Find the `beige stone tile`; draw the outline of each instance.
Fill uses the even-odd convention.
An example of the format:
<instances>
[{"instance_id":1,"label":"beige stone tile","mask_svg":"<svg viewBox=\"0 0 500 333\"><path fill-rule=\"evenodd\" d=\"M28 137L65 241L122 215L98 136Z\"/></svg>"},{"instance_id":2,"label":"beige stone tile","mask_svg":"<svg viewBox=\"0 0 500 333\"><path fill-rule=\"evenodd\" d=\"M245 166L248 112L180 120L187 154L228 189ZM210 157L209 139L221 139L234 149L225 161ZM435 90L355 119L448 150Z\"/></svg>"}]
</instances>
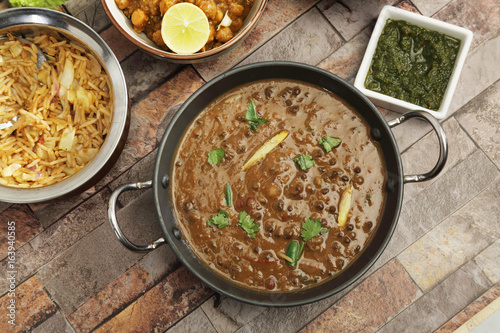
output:
<instances>
[{"instance_id":1,"label":"beige stone tile","mask_svg":"<svg viewBox=\"0 0 500 333\"><path fill-rule=\"evenodd\" d=\"M239 64L243 65L256 62L274 60L286 60L300 62L315 65L333 52L341 46L342 40L340 37L316 8L314 8L300 17L247 58ZM303 38L297 39L297 35L303 36Z\"/></svg>"},{"instance_id":2,"label":"beige stone tile","mask_svg":"<svg viewBox=\"0 0 500 333\"><path fill-rule=\"evenodd\" d=\"M499 134L500 130L500 81L498 81L491 86L465 106L457 115L457 119L461 125L479 146L500 169L500 138Z\"/></svg>"},{"instance_id":3,"label":"beige stone tile","mask_svg":"<svg viewBox=\"0 0 500 333\"><path fill-rule=\"evenodd\" d=\"M480 150L476 151L433 183L403 204L398 222L394 233L387 247L373 267L379 267L400 253L445 219L458 210L500 178L500 172Z\"/></svg>"},{"instance_id":4,"label":"beige stone tile","mask_svg":"<svg viewBox=\"0 0 500 333\"><path fill-rule=\"evenodd\" d=\"M464 160L477 149L475 144L463 130L455 118L451 118L441 124L446 135L448 144L448 158L444 168L437 177L428 181L417 183L410 183L405 185L404 200L409 200L426 187L433 183L448 171ZM417 142L402 154L403 168L405 175L416 174L422 174L428 172L433 168L437 161L439 156L439 146L436 134L433 131Z\"/></svg>"},{"instance_id":5,"label":"beige stone tile","mask_svg":"<svg viewBox=\"0 0 500 333\"><path fill-rule=\"evenodd\" d=\"M347 42L348 41L370 24L374 19L375 21L384 5L394 5L398 1L390 0L365 1L363 0L339 1L331 6L326 6L332 1L324 0L317 6L320 8L326 7L327 9L322 11L325 16Z\"/></svg>"},{"instance_id":6,"label":"beige stone tile","mask_svg":"<svg viewBox=\"0 0 500 333\"><path fill-rule=\"evenodd\" d=\"M500 267L499 263L500 253L500 240L498 240L492 244L477 256L474 260L479 267L481 267L484 273L489 279L493 283L500 283Z\"/></svg>"},{"instance_id":7,"label":"beige stone tile","mask_svg":"<svg viewBox=\"0 0 500 333\"><path fill-rule=\"evenodd\" d=\"M500 49L500 30L497 30L494 36L486 40L470 52L466 60L449 109L448 114L449 116L467 103L500 78L500 66L493 65L500 63L500 52L497 51Z\"/></svg>"},{"instance_id":8,"label":"beige stone tile","mask_svg":"<svg viewBox=\"0 0 500 333\"><path fill-rule=\"evenodd\" d=\"M197 332L216 333L220 333L220 331L217 331L207 317L199 307L191 313L165 332L168 333L174 333Z\"/></svg>"},{"instance_id":9,"label":"beige stone tile","mask_svg":"<svg viewBox=\"0 0 500 333\"><path fill-rule=\"evenodd\" d=\"M397 257L413 279L422 290L426 292L433 288L453 272L470 260L486 248L500 236L500 229L497 225L500 208L496 203L500 202L500 182L496 183L459 210L432 229L401 253Z\"/></svg>"},{"instance_id":10,"label":"beige stone tile","mask_svg":"<svg viewBox=\"0 0 500 333\"><path fill-rule=\"evenodd\" d=\"M433 15L438 11L444 7L450 2L453 0L411 0L414 4L422 14L429 17Z\"/></svg>"},{"instance_id":11,"label":"beige stone tile","mask_svg":"<svg viewBox=\"0 0 500 333\"><path fill-rule=\"evenodd\" d=\"M381 333L404 332L432 332L444 324L447 320L453 316L477 298L491 287L488 281L480 269L471 262L469 262L456 271L445 280L429 292L425 294L396 317L390 321L377 332Z\"/></svg>"},{"instance_id":12,"label":"beige stone tile","mask_svg":"<svg viewBox=\"0 0 500 333\"><path fill-rule=\"evenodd\" d=\"M365 28L364 30L342 46L336 51L319 63L317 67L324 69L344 79L349 79L356 76L363 57L371 35L371 28Z\"/></svg>"},{"instance_id":13,"label":"beige stone tile","mask_svg":"<svg viewBox=\"0 0 500 333\"><path fill-rule=\"evenodd\" d=\"M385 265L355 288L304 328L299 332L330 332L334 331L343 332L372 332L383 325L387 319L392 318L420 297L422 293L408 275L402 266L395 259Z\"/></svg>"}]
</instances>

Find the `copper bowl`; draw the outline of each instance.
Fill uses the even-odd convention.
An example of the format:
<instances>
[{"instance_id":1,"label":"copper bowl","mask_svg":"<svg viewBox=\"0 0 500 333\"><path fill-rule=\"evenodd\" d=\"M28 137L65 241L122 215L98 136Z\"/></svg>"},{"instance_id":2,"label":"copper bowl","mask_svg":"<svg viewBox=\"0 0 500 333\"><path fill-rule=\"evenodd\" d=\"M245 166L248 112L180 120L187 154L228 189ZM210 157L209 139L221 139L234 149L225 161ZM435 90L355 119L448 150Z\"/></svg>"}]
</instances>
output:
<instances>
[{"instance_id":1,"label":"copper bowl","mask_svg":"<svg viewBox=\"0 0 500 333\"><path fill-rule=\"evenodd\" d=\"M101 0L103 6L108 16L114 25L121 33L125 37L139 48L144 51L156 57L166 60L170 62L186 64L196 63L211 60L233 49L243 41L258 22L265 8L267 0L255 0L254 4L251 9L247 17L243 22L242 28L238 32L231 40L219 47L203 52L187 55L182 55L167 51L158 46L143 33L138 33L134 31L130 19L125 16L122 10L118 8L114 0Z\"/></svg>"}]
</instances>

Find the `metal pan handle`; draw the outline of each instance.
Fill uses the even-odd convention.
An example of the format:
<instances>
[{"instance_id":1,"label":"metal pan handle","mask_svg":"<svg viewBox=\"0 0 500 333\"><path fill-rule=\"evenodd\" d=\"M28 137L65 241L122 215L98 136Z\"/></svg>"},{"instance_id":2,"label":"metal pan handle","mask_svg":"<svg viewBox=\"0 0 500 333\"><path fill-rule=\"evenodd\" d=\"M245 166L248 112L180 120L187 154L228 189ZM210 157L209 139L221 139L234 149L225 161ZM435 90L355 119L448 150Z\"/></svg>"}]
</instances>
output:
<instances>
[{"instance_id":1,"label":"metal pan handle","mask_svg":"<svg viewBox=\"0 0 500 333\"><path fill-rule=\"evenodd\" d=\"M116 203L121 193L125 191L152 188L152 181L151 181L133 183L129 184L125 184L120 186L114 190L109 200L108 211L108 216L110 223L112 229L115 234L120 242L126 247L131 250L136 251L147 251L152 250L164 243L165 243L165 239L163 237L158 239L152 243L148 245L144 246L140 246L136 245L129 241L123 233L118 224L116 216Z\"/></svg>"},{"instance_id":2,"label":"metal pan handle","mask_svg":"<svg viewBox=\"0 0 500 333\"><path fill-rule=\"evenodd\" d=\"M447 159L448 153L448 146L446 136L441 126L437 120L431 115L427 112L423 111L413 111L406 113L399 117L388 122L389 127L394 127L402 123L411 118L421 118L429 123L433 128L437 135L439 143L440 149L439 158L436 164L433 169L429 172L424 174L414 175L405 175L403 179L403 183L418 182L428 180L436 176L443 168Z\"/></svg>"}]
</instances>

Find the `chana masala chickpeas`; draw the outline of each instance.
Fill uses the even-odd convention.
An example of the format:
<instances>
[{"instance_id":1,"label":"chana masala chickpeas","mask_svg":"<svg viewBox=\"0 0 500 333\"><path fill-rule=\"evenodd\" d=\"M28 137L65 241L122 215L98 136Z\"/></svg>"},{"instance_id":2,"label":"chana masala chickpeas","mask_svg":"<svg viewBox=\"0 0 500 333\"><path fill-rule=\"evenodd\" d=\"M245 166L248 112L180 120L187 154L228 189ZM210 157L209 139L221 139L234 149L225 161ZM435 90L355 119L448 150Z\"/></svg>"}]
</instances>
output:
<instances>
[{"instance_id":1,"label":"chana masala chickpeas","mask_svg":"<svg viewBox=\"0 0 500 333\"><path fill-rule=\"evenodd\" d=\"M169 8L178 3L184 2L188 2L197 6L204 12L208 19L210 31L209 37L207 42L200 52L204 52L217 47L227 42L236 35L241 28L244 20L247 16L255 0L188 0L184 1L180 0L115 0L117 5L131 21L136 32L139 33L144 32L146 36L163 49L169 50L162 38L161 31L161 24L163 16ZM227 17L225 21L223 17Z\"/></svg>"}]
</instances>

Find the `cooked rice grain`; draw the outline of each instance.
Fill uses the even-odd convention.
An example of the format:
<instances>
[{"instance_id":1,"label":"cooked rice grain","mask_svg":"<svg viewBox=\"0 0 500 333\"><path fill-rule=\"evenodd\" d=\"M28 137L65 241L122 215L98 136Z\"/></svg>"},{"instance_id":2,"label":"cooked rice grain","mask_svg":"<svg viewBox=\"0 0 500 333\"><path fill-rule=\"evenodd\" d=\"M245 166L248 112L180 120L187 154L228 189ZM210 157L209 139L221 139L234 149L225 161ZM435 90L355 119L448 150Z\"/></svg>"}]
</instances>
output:
<instances>
[{"instance_id":1,"label":"cooked rice grain","mask_svg":"<svg viewBox=\"0 0 500 333\"><path fill-rule=\"evenodd\" d=\"M41 35L29 39L50 57L49 64L43 62L41 70L36 67L37 51L36 46L24 45L12 35L0 45L0 123L7 122L17 114L21 116L14 126L0 131L0 185L25 188L47 186L61 181L73 175L84 168L99 151L111 126L113 105L108 76L96 58L77 45L64 39L46 35Z\"/></svg>"}]
</instances>

